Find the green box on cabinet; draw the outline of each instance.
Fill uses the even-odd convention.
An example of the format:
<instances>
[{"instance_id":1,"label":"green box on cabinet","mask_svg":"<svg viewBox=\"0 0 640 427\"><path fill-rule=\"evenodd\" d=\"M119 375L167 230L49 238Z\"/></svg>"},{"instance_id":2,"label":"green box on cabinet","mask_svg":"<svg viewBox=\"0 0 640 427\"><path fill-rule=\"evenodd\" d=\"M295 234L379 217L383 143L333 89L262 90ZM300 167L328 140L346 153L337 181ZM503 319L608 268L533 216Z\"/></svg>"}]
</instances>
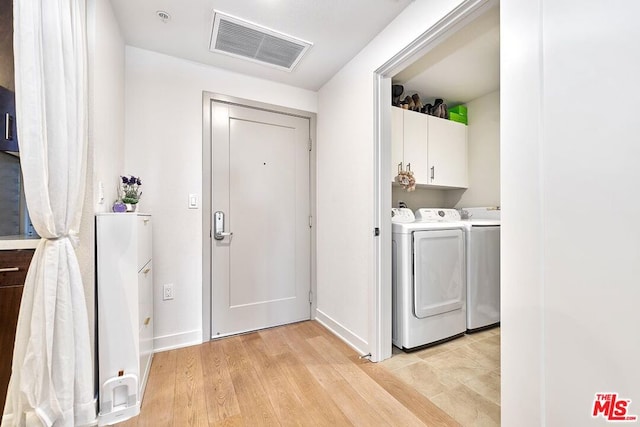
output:
<instances>
[{"instance_id":1,"label":"green box on cabinet","mask_svg":"<svg viewBox=\"0 0 640 427\"><path fill-rule=\"evenodd\" d=\"M460 105L453 107L449 108L449 112L457 114L457 115L467 117L467 107L464 105Z\"/></svg>"},{"instance_id":2,"label":"green box on cabinet","mask_svg":"<svg viewBox=\"0 0 640 427\"><path fill-rule=\"evenodd\" d=\"M465 115L461 115L457 113L453 112L449 112L449 120L457 122L462 123L466 125L468 124L467 116Z\"/></svg>"}]
</instances>

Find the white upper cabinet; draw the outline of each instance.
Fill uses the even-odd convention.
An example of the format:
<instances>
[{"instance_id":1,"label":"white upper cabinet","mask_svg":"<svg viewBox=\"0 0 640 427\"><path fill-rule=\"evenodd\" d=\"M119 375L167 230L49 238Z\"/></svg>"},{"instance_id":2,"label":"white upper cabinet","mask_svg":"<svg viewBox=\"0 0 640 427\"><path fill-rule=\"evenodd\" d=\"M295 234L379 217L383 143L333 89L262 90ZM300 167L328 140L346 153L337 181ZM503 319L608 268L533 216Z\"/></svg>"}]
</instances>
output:
<instances>
[{"instance_id":1,"label":"white upper cabinet","mask_svg":"<svg viewBox=\"0 0 640 427\"><path fill-rule=\"evenodd\" d=\"M406 171L409 167L413 173L417 184L427 184L429 177L428 173L427 152L427 126L426 115L414 111L403 110L404 114L404 162L403 166Z\"/></svg>"},{"instance_id":2,"label":"white upper cabinet","mask_svg":"<svg viewBox=\"0 0 640 427\"><path fill-rule=\"evenodd\" d=\"M443 119L431 116L427 116L428 122L428 152L429 184L432 185L461 188L468 188L467 145L467 126L461 123Z\"/></svg>"},{"instance_id":3,"label":"white upper cabinet","mask_svg":"<svg viewBox=\"0 0 640 427\"><path fill-rule=\"evenodd\" d=\"M393 182L400 169L405 170L410 169L413 173L417 184L427 184L429 180L427 158L427 122L424 114L406 110L396 107L392 107L392 180Z\"/></svg>"},{"instance_id":4,"label":"white upper cabinet","mask_svg":"<svg viewBox=\"0 0 640 427\"><path fill-rule=\"evenodd\" d=\"M392 181L398 173L400 164L404 171L409 167L414 173L416 184L444 188L467 188L468 184L467 157L467 127L463 124L392 106L392 165Z\"/></svg>"},{"instance_id":5,"label":"white upper cabinet","mask_svg":"<svg viewBox=\"0 0 640 427\"><path fill-rule=\"evenodd\" d=\"M391 178L392 182L395 181L395 178L399 171L400 165L404 168L403 150L404 142L403 138L404 128L404 110L396 107L391 107L391 121L392 119L391 134L392 147L391 158Z\"/></svg>"}]
</instances>

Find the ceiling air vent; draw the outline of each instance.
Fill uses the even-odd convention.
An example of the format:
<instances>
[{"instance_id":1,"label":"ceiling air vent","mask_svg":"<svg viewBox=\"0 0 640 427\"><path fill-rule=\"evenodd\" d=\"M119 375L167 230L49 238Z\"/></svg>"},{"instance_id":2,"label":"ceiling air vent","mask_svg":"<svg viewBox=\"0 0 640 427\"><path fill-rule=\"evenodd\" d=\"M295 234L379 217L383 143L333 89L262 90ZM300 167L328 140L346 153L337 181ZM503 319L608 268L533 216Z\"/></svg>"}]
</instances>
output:
<instances>
[{"instance_id":1,"label":"ceiling air vent","mask_svg":"<svg viewBox=\"0 0 640 427\"><path fill-rule=\"evenodd\" d=\"M303 40L260 26L214 10L214 17L210 48L212 52L222 53L246 59L263 64L269 65L283 70L292 71L297 64L312 44Z\"/></svg>"}]
</instances>

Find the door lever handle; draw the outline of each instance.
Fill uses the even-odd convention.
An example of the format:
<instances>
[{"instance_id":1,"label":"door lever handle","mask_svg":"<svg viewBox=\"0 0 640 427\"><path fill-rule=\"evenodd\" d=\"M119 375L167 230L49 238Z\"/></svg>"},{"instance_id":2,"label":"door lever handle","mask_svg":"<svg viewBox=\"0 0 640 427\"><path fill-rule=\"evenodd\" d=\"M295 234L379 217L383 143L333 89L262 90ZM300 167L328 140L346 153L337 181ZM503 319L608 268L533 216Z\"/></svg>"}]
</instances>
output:
<instances>
[{"instance_id":1,"label":"door lever handle","mask_svg":"<svg viewBox=\"0 0 640 427\"><path fill-rule=\"evenodd\" d=\"M223 241L224 237L232 236L234 234L231 232L224 232L224 213L221 211L216 211L214 214L214 239Z\"/></svg>"}]
</instances>

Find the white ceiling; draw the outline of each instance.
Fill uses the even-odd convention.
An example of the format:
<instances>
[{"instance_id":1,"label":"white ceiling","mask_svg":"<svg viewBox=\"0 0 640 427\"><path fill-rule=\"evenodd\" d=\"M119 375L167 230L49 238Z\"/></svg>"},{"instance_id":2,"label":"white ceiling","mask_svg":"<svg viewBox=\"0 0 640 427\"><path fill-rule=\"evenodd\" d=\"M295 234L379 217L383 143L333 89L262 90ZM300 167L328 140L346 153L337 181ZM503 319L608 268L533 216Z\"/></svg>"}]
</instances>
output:
<instances>
[{"instance_id":1,"label":"white ceiling","mask_svg":"<svg viewBox=\"0 0 640 427\"><path fill-rule=\"evenodd\" d=\"M316 91L354 56L407 6L413 0L152 0L110 0L125 39L126 44L198 62L241 73ZM313 46L292 72L283 71L259 64L209 51L209 45L214 9L298 38L312 42ZM156 14L159 9L171 14L171 19L164 24Z\"/></svg>"},{"instance_id":2,"label":"white ceiling","mask_svg":"<svg viewBox=\"0 0 640 427\"><path fill-rule=\"evenodd\" d=\"M417 92L424 103L432 103L434 98L441 98L451 106L468 102L481 96L499 89L499 53L500 47L499 8L495 7L434 48L422 58L395 76L392 82L404 85L405 91L401 98Z\"/></svg>"}]
</instances>

